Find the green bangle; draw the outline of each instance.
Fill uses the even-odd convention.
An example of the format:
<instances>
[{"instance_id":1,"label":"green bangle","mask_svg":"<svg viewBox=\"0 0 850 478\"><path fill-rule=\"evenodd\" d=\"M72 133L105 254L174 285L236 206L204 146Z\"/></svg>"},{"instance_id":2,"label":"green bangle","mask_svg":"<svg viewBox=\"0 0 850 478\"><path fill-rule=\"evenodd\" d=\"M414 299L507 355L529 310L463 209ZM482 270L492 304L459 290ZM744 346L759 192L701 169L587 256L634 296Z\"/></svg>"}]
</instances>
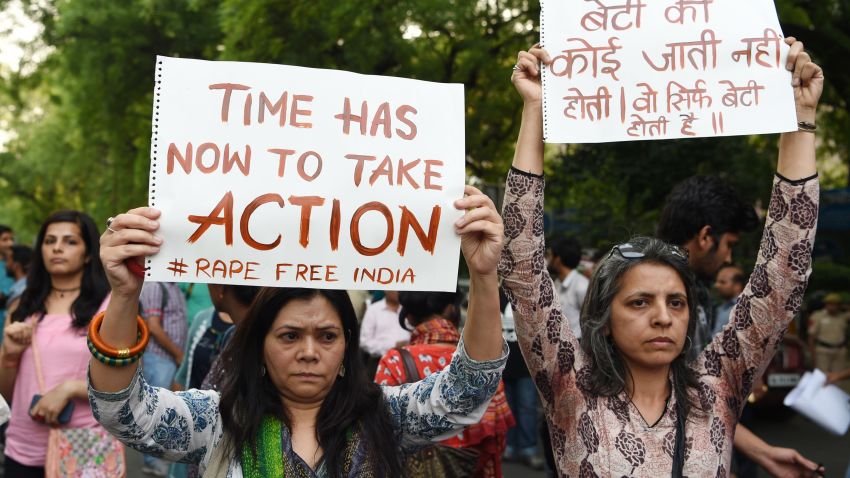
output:
<instances>
[{"instance_id":1,"label":"green bangle","mask_svg":"<svg viewBox=\"0 0 850 478\"><path fill-rule=\"evenodd\" d=\"M92 342L91 340L87 340L87 344L92 356L105 365L113 367L123 367L129 365L138 361L143 354L143 352L137 355L124 358L115 358L107 356L99 352Z\"/></svg>"}]
</instances>

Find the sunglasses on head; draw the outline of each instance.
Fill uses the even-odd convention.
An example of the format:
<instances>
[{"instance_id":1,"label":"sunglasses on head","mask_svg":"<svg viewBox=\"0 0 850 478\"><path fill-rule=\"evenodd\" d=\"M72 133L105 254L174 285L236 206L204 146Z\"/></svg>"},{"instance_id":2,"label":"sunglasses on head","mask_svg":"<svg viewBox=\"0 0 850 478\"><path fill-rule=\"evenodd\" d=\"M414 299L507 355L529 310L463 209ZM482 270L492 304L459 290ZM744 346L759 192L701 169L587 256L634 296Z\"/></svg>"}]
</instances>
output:
<instances>
[{"instance_id":1,"label":"sunglasses on head","mask_svg":"<svg viewBox=\"0 0 850 478\"><path fill-rule=\"evenodd\" d=\"M627 242L614 246L607 257L609 258L616 252L623 258L629 260L643 258L645 257L645 253L630 243ZM688 259L688 254L687 250L678 247L674 245L667 244L667 248L669 252L681 260L686 262Z\"/></svg>"}]
</instances>

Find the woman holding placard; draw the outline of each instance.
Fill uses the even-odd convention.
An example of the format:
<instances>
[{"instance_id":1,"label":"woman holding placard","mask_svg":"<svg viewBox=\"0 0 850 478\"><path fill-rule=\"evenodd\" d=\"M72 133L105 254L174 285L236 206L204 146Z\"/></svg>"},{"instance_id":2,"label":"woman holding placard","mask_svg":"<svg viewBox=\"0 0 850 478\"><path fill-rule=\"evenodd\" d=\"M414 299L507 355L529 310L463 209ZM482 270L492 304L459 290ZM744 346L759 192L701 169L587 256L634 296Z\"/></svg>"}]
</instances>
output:
<instances>
[{"instance_id":1,"label":"woman holding placard","mask_svg":"<svg viewBox=\"0 0 850 478\"><path fill-rule=\"evenodd\" d=\"M113 356L115 350L132 348L138 339L137 303L142 280L128 270L125 259L156 254L162 241L157 235L159 211L143 207L118 216L110 224L111 230L102 236L101 256L114 294L99 328L90 329L90 336L99 346L91 363L89 394L97 419L128 446L169 459L200 464L203 476L394 477L402 475L400 453L451 437L465 426L478 422L498 386L507 351L501 335L496 265L501 252L503 225L491 200L474 188L466 187L466 197L455 202L456 208L468 210L456 225L471 276L472 289L467 322L451 366L416 383L394 387L380 387L367 378L359 358L357 319L346 291L306 289L263 289L225 352L226 381L220 392L193 390L177 393L148 386L134 363L101 363L101 359Z\"/></svg>"},{"instance_id":2,"label":"woman holding placard","mask_svg":"<svg viewBox=\"0 0 850 478\"><path fill-rule=\"evenodd\" d=\"M511 79L524 101L523 120L512 168L508 175L504 209L506 244L499 268L504 288L512 302L520 345L543 401L560 476L727 476L730 469L732 438L740 411L755 377L760 376L799 307L808 279L816 222L818 194L814 134L815 109L823 87L822 70L810 60L801 43L789 38L788 68L792 73L800 131L782 135L777 173L760 255L752 277L731 316L730 323L692 364L686 361L697 315L694 278L688 266L687 252L653 238L641 237L613 247L594 273L581 314L582 342L576 341L563 314L546 271L543 231L543 129L540 63L549 64L549 54L539 46L520 54ZM814 465L795 467L794 476L815 475Z\"/></svg>"}]
</instances>

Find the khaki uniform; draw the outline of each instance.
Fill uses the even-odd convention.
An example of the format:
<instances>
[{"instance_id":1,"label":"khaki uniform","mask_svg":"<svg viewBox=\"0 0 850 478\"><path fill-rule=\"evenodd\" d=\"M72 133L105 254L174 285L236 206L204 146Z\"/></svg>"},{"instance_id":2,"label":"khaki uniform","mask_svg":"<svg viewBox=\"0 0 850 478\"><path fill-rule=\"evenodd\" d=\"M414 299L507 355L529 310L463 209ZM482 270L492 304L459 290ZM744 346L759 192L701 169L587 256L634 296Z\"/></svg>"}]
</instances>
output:
<instances>
[{"instance_id":1,"label":"khaki uniform","mask_svg":"<svg viewBox=\"0 0 850 478\"><path fill-rule=\"evenodd\" d=\"M843 312L836 315L831 315L825 310L820 310L813 313L810 318L809 335L815 339L815 367L826 373L845 369L847 326L850 319L850 313Z\"/></svg>"}]
</instances>

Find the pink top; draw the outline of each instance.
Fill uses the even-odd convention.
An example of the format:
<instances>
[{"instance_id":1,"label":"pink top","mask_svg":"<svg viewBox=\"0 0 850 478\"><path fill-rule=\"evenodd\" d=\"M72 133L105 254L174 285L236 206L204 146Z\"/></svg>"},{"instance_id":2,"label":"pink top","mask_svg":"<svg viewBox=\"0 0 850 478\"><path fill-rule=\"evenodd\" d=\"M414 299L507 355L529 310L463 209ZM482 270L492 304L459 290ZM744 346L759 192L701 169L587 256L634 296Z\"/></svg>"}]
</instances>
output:
<instances>
[{"instance_id":1,"label":"pink top","mask_svg":"<svg viewBox=\"0 0 850 478\"><path fill-rule=\"evenodd\" d=\"M48 314L36 325L35 338L40 354L46 392L67 380L86 380L87 367L91 356L86 343L86 328L80 329L71 328L71 315ZM22 354L13 395L12 414L6 434L6 455L23 465L32 466L44 466L50 427L32 420L29 414L29 407L35 394L44 394L39 388L32 347L28 347ZM87 428L99 426L93 415L88 401L83 399L73 399L75 406L70 422L62 427ZM107 296L100 310L104 310L108 301ZM33 322L36 317L29 317L28 322Z\"/></svg>"}]
</instances>

